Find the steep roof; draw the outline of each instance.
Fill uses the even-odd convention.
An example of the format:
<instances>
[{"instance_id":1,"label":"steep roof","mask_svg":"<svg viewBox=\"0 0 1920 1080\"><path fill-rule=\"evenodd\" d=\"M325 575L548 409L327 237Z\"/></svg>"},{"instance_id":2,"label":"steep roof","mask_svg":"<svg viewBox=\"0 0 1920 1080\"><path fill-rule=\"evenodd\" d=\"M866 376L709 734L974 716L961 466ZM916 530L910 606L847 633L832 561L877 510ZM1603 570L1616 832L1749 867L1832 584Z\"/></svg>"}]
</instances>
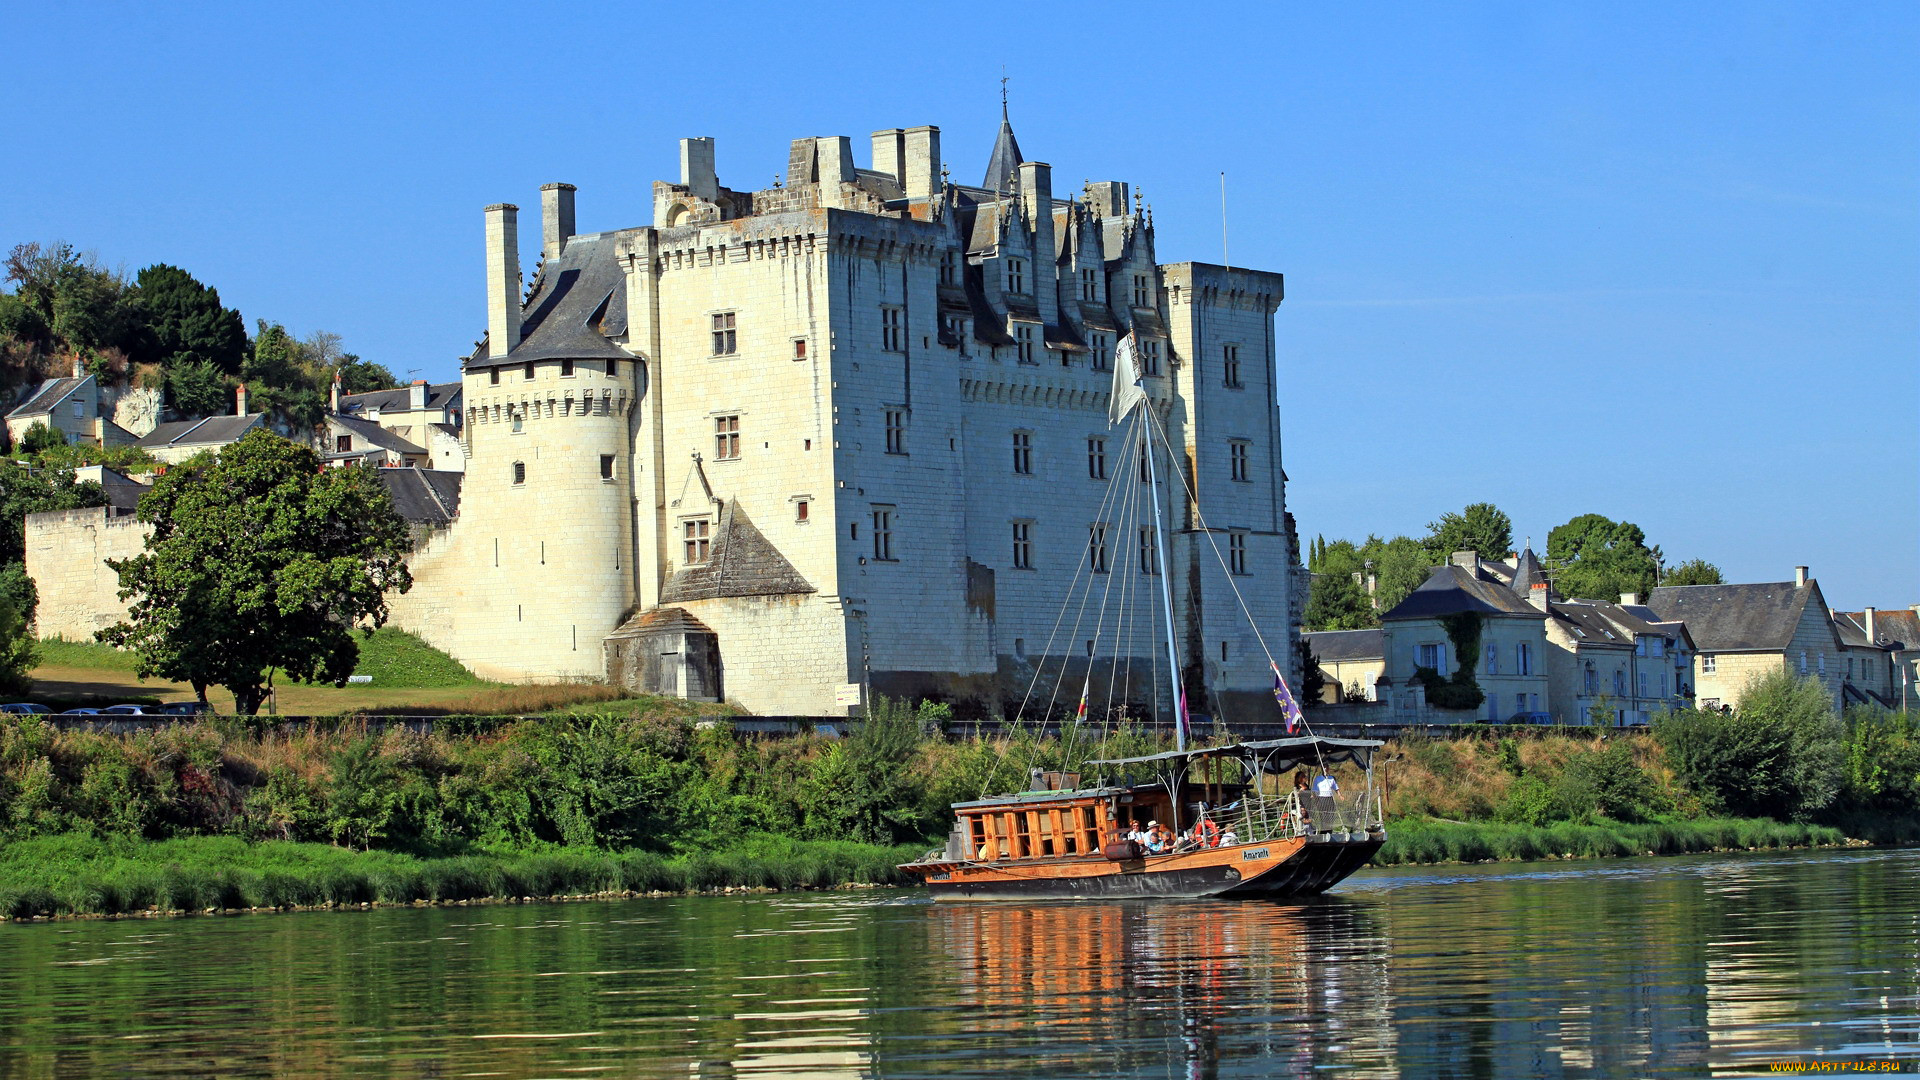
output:
<instances>
[{"instance_id":1,"label":"steep roof","mask_svg":"<svg viewBox=\"0 0 1920 1080\"><path fill-rule=\"evenodd\" d=\"M162 423L132 444L149 449L174 446L224 445L237 441L252 429L264 426L264 414L255 413L242 416L227 415L207 417L203 419Z\"/></svg>"},{"instance_id":2,"label":"steep roof","mask_svg":"<svg viewBox=\"0 0 1920 1080\"><path fill-rule=\"evenodd\" d=\"M1380 628L1303 633L1301 637L1308 642L1314 656L1324 663L1384 659L1384 634Z\"/></svg>"},{"instance_id":3,"label":"steep roof","mask_svg":"<svg viewBox=\"0 0 1920 1080\"><path fill-rule=\"evenodd\" d=\"M463 473L407 467L378 469L377 474L392 496L396 511L404 519L415 524L445 525L457 517Z\"/></svg>"},{"instance_id":4,"label":"steep roof","mask_svg":"<svg viewBox=\"0 0 1920 1080\"><path fill-rule=\"evenodd\" d=\"M686 567L677 571L662 590L661 604L722 597L811 593L817 591L750 521L736 500L728 500L721 509L707 563Z\"/></svg>"},{"instance_id":5,"label":"steep roof","mask_svg":"<svg viewBox=\"0 0 1920 1080\"><path fill-rule=\"evenodd\" d=\"M427 454L426 449L414 443L397 432L383 427L376 422L335 414L328 417L329 422L364 440L371 445L402 454Z\"/></svg>"},{"instance_id":6,"label":"steep roof","mask_svg":"<svg viewBox=\"0 0 1920 1080\"><path fill-rule=\"evenodd\" d=\"M1817 584L1811 581L1803 589L1790 582L1747 584L1656 587L1649 596L1646 606L1662 619L1684 621L1697 647L1703 652L1784 650L1790 644L1809 599L1819 596Z\"/></svg>"},{"instance_id":7,"label":"steep roof","mask_svg":"<svg viewBox=\"0 0 1920 1080\"><path fill-rule=\"evenodd\" d=\"M44 380L30 397L7 414L8 418L49 414L60 401L89 380L91 375L78 378L58 378Z\"/></svg>"},{"instance_id":8,"label":"steep roof","mask_svg":"<svg viewBox=\"0 0 1920 1080\"><path fill-rule=\"evenodd\" d=\"M1523 550L1516 562L1512 578L1511 587L1515 593L1524 598L1528 596L1533 585L1547 583L1543 568L1529 546Z\"/></svg>"},{"instance_id":9,"label":"steep roof","mask_svg":"<svg viewBox=\"0 0 1920 1080\"><path fill-rule=\"evenodd\" d=\"M1024 163L1003 102L1003 118L981 187L996 192L1011 190L1017 166Z\"/></svg>"},{"instance_id":10,"label":"steep roof","mask_svg":"<svg viewBox=\"0 0 1920 1080\"><path fill-rule=\"evenodd\" d=\"M612 233L577 235L568 239L560 255L543 266L536 280L534 291L523 306L521 339L504 360L492 356L484 344L466 361L466 369L473 370L546 359L630 359L631 355L608 338L626 333L625 276L617 261L617 236Z\"/></svg>"},{"instance_id":11,"label":"steep roof","mask_svg":"<svg viewBox=\"0 0 1920 1080\"><path fill-rule=\"evenodd\" d=\"M1920 614L1909 608L1875 611L1875 632L1876 644L1903 649L1920 649ZM1859 638L1864 641L1865 616L1862 612L1834 612L1837 626L1843 617L1856 625Z\"/></svg>"},{"instance_id":12,"label":"steep roof","mask_svg":"<svg viewBox=\"0 0 1920 1080\"><path fill-rule=\"evenodd\" d=\"M402 387L341 396L341 413L392 412L410 411L411 387ZM426 409L439 409L448 407L455 396L461 392L462 384L457 382L427 385Z\"/></svg>"},{"instance_id":13,"label":"steep roof","mask_svg":"<svg viewBox=\"0 0 1920 1080\"><path fill-rule=\"evenodd\" d=\"M1470 611L1485 614L1532 616L1544 620L1547 616L1499 582L1479 578L1463 567L1450 564L1434 568L1427 580L1390 611L1381 616L1383 621L1425 618Z\"/></svg>"},{"instance_id":14,"label":"steep roof","mask_svg":"<svg viewBox=\"0 0 1920 1080\"><path fill-rule=\"evenodd\" d=\"M612 638L627 638L666 633L698 633L713 634L712 629L684 609L676 607L660 607L635 615L607 637Z\"/></svg>"}]
</instances>

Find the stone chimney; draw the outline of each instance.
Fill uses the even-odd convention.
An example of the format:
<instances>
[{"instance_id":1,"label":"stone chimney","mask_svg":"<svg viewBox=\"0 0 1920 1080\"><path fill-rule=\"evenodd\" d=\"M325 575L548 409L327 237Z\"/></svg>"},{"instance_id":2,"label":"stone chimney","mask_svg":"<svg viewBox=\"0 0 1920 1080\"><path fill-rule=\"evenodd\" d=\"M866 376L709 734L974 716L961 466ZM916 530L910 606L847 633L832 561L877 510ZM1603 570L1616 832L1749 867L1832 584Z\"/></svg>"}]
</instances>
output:
<instances>
[{"instance_id":1,"label":"stone chimney","mask_svg":"<svg viewBox=\"0 0 1920 1080\"><path fill-rule=\"evenodd\" d=\"M1468 550L1453 552L1450 560L1452 564L1473 571L1477 570L1479 562L1477 551Z\"/></svg>"},{"instance_id":2,"label":"stone chimney","mask_svg":"<svg viewBox=\"0 0 1920 1080\"><path fill-rule=\"evenodd\" d=\"M80 356L76 355L72 358L71 365L71 377L77 379L85 377L86 373L83 361Z\"/></svg>"},{"instance_id":3,"label":"stone chimney","mask_svg":"<svg viewBox=\"0 0 1920 1080\"><path fill-rule=\"evenodd\" d=\"M1528 603L1537 610L1544 612L1549 611L1550 591L1548 583L1535 583L1530 586L1528 598Z\"/></svg>"},{"instance_id":4,"label":"stone chimney","mask_svg":"<svg viewBox=\"0 0 1920 1080\"><path fill-rule=\"evenodd\" d=\"M904 129L895 128L876 131L871 134L872 152L872 168L874 172L892 177L897 181L904 181Z\"/></svg>"},{"instance_id":5,"label":"stone chimney","mask_svg":"<svg viewBox=\"0 0 1920 1080\"><path fill-rule=\"evenodd\" d=\"M688 188L692 195L710 202L718 199L718 187L715 160L715 141L710 136L680 139L681 172L680 185Z\"/></svg>"},{"instance_id":6,"label":"stone chimney","mask_svg":"<svg viewBox=\"0 0 1920 1080\"><path fill-rule=\"evenodd\" d=\"M1030 276L1033 290L1044 324L1059 325L1057 277L1055 254L1050 165L1042 162L1023 162L1017 168L1022 209L1033 231L1034 247Z\"/></svg>"},{"instance_id":7,"label":"stone chimney","mask_svg":"<svg viewBox=\"0 0 1920 1080\"><path fill-rule=\"evenodd\" d=\"M1640 595L1636 592L1624 592L1620 594L1619 604L1623 606L1634 606L1640 603Z\"/></svg>"},{"instance_id":8,"label":"stone chimney","mask_svg":"<svg viewBox=\"0 0 1920 1080\"><path fill-rule=\"evenodd\" d=\"M1795 566L1795 584L1797 588L1803 588L1807 585L1809 567L1804 565Z\"/></svg>"},{"instance_id":9,"label":"stone chimney","mask_svg":"<svg viewBox=\"0 0 1920 1080\"><path fill-rule=\"evenodd\" d=\"M563 183L550 183L541 187L542 211L542 258L550 262L559 257L565 243L575 232L575 185Z\"/></svg>"},{"instance_id":10,"label":"stone chimney","mask_svg":"<svg viewBox=\"0 0 1920 1080\"><path fill-rule=\"evenodd\" d=\"M517 232L517 206L502 203L485 207L489 357L502 360L519 342L521 333L521 275L519 263Z\"/></svg>"},{"instance_id":11,"label":"stone chimney","mask_svg":"<svg viewBox=\"0 0 1920 1080\"><path fill-rule=\"evenodd\" d=\"M248 390L246 384L242 383L235 388L235 416L248 416Z\"/></svg>"},{"instance_id":12,"label":"stone chimney","mask_svg":"<svg viewBox=\"0 0 1920 1080\"><path fill-rule=\"evenodd\" d=\"M930 198L939 193L941 182L941 166L940 129L934 126L922 126L907 129L904 133L904 174L899 180L908 199Z\"/></svg>"},{"instance_id":13,"label":"stone chimney","mask_svg":"<svg viewBox=\"0 0 1920 1080\"><path fill-rule=\"evenodd\" d=\"M330 391L330 411L336 414L341 413L342 397L342 389L341 376L336 372L331 382Z\"/></svg>"},{"instance_id":14,"label":"stone chimney","mask_svg":"<svg viewBox=\"0 0 1920 1080\"><path fill-rule=\"evenodd\" d=\"M426 409L428 400L428 384L426 380L415 380L410 384L408 402L409 411L422 411Z\"/></svg>"},{"instance_id":15,"label":"stone chimney","mask_svg":"<svg viewBox=\"0 0 1920 1080\"><path fill-rule=\"evenodd\" d=\"M1128 185L1123 182L1111 181L1089 182L1085 189L1087 200L1095 208L1102 217L1111 218L1124 217L1128 211Z\"/></svg>"},{"instance_id":16,"label":"stone chimney","mask_svg":"<svg viewBox=\"0 0 1920 1080\"><path fill-rule=\"evenodd\" d=\"M1876 608L1868 606L1863 609L1863 629L1869 643L1877 643L1876 624Z\"/></svg>"},{"instance_id":17,"label":"stone chimney","mask_svg":"<svg viewBox=\"0 0 1920 1080\"><path fill-rule=\"evenodd\" d=\"M856 177L852 154L850 137L842 136L816 138L816 155L817 181L830 192L837 206L838 186L843 183L855 183ZM823 195L823 206L829 199Z\"/></svg>"}]
</instances>

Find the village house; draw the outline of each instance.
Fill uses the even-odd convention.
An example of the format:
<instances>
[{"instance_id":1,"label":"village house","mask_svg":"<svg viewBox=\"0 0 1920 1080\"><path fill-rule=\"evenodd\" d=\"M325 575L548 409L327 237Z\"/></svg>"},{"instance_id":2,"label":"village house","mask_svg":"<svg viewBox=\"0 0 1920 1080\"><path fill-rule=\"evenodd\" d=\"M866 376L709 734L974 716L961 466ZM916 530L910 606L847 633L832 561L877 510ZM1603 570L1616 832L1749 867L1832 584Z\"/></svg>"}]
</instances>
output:
<instances>
[{"instance_id":1,"label":"village house","mask_svg":"<svg viewBox=\"0 0 1920 1080\"><path fill-rule=\"evenodd\" d=\"M1902 708L1912 695L1911 685L1914 661L1920 657L1920 631L1915 609L1897 609L1886 612L1869 606L1858 612L1830 612L1840 640L1843 659L1842 691L1846 704L1871 704L1889 708Z\"/></svg>"},{"instance_id":2,"label":"village house","mask_svg":"<svg viewBox=\"0 0 1920 1080\"><path fill-rule=\"evenodd\" d=\"M243 384L235 388L235 413L228 415L161 423L132 443L161 463L179 464L203 452L214 451L238 441L253 429L265 427L265 414L249 413L247 387Z\"/></svg>"},{"instance_id":3,"label":"village house","mask_svg":"<svg viewBox=\"0 0 1920 1080\"><path fill-rule=\"evenodd\" d=\"M1376 683L1384 671L1384 635L1380 627L1354 630L1302 633L1325 681L1319 700L1325 704L1376 700Z\"/></svg>"},{"instance_id":4,"label":"village house","mask_svg":"<svg viewBox=\"0 0 1920 1080\"><path fill-rule=\"evenodd\" d=\"M1549 601L1548 642L1549 710L1557 723L1579 724L1601 719L1613 725L1649 723L1656 714L1692 705L1692 640L1684 623L1661 621L1638 603L1639 596L1628 593L1618 603L1554 598Z\"/></svg>"},{"instance_id":5,"label":"village house","mask_svg":"<svg viewBox=\"0 0 1920 1080\"><path fill-rule=\"evenodd\" d=\"M1544 580L1507 581L1494 573L1474 551L1455 552L1448 564L1434 568L1426 582L1381 617L1385 671L1377 681L1377 696L1392 702L1395 720L1442 722L1533 722L1544 718L1549 689L1546 662L1547 585ZM1486 697L1470 714L1457 710L1434 710L1423 687L1413 677L1421 668L1450 679L1462 664L1449 623L1477 624L1478 636L1470 661L1472 677Z\"/></svg>"},{"instance_id":6,"label":"village house","mask_svg":"<svg viewBox=\"0 0 1920 1080\"><path fill-rule=\"evenodd\" d=\"M17 446L31 428L37 425L59 431L69 443L89 443L102 446L118 446L134 442L137 436L118 425L103 411L101 388L95 376L85 371L80 361L75 358L70 376L43 380L22 402L6 414L6 426L10 445Z\"/></svg>"},{"instance_id":7,"label":"village house","mask_svg":"<svg viewBox=\"0 0 1920 1080\"><path fill-rule=\"evenodd\" d=\"M1736 707L1750 680L1777 670L1823 681L1838 706L1844 699L1845 662L1840 636L1817 584L1805 566L1797 566L1794 581L1750 584L1655 587L1645 605L1661 620L1684 622L1697 650L1693 664L1695 700L1699 708Z\"/></svg>"},{"instance_id":8,"label":"village house","mask_svg":"<svg viewBox=\"0 0 1920 1080\"><path fill-rule=\"evenodd\" d=\"M461 439L462 387L459 382L434 384L418 379L406 387L347 395L341 393L337 377L330 393L329 407L316 434L315 447L334 464L361 463L387 467L405 466L452 472L465 471L466 455Z\"/></svg>"}]
</instances>

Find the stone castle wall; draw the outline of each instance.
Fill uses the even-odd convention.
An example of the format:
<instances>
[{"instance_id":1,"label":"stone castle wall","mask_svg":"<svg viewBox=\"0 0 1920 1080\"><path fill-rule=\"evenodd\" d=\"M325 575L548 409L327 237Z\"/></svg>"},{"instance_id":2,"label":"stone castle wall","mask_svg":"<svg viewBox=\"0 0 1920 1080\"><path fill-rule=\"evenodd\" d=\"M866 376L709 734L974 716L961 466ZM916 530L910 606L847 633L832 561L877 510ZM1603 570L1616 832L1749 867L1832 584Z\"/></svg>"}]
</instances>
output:
<instances>
[{"instance_id":1,"label":"stone castle wall","mask_svg":"<svg viewBox=\"0 0 1920 1080\"><path fill-rule=\"evenodd\" d=\"M107 559L127 559L140 553L151 528L130 515L116 516L110 506L26 515L26 570L39 592L35 628L38 637L91 642L95 632L126 618L127 605L118 598L118 575L104 564Z\"/></svg>"}]
</instances>

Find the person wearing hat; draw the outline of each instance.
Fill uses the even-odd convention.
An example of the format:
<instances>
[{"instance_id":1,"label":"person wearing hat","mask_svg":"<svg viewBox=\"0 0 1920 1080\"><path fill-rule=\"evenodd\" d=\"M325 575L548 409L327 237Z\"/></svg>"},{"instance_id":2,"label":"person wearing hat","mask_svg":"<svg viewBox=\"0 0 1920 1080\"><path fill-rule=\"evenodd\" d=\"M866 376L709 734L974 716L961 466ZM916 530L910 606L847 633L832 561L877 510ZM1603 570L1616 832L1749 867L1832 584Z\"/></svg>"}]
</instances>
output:
<instances>
[{"instance_id":1,"label":"person wearing hat","mask_svg":"<svg viewBox=\"0 0 1920 1080\"><path fill-rule=\"evenodd\" d=\"M1149 852L1157 854L1171 851L1175 840L1173 831L1167 826L1157 821L1149 822L1148 845Z\"/></svg>"}]
</instances>

